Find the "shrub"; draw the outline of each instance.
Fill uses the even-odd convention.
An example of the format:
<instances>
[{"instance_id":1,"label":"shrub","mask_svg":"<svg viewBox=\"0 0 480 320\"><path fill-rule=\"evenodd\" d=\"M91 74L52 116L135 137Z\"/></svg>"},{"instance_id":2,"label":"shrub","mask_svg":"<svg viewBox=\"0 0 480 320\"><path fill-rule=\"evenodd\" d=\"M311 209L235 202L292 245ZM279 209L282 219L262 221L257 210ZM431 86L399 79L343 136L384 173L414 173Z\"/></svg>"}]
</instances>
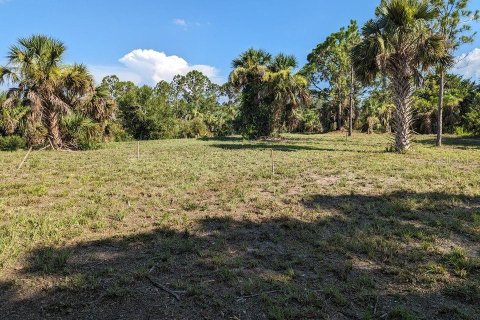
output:
<instances>
[{"instance_id":1,"label":"shrub","mask_svg":"<svg viewBox=\"0 0 480 320\"><path fill-rule=\"evenodd\" d=\"M4 137L0 137L0 150L3 151L15 151L20 149L24 149L26 146L26 142L25 138L18 136L6 136Z\"/></svg>"},{"instance_id":2,"label":"shrub","mask_svg":"<svg viewBox=\"0 0 480 320\"><path fill-rule=\"evenodd\" d=\"M101 125L95 122L90 118L78 113L73 113L62 118L62 127L65 140L69 141L71 147L81 150L88 150L97 149L100 147L100 143L102 139L102 129Z\"/></svg>"},{"instance_id":3,"label":"shrub","mask_svg":"<svg viewBox=\"0 0 480 320\"><path fill-rule=\"evenodd\" d=\"M314 133L318 133L322 132L322 126L318 111L316 109L308 108L302 108L294 111L295 122L299 122L298 123L296 130L300 132Z\"/></svg>"},{"instance_id":4,"label":"shrub","mask_svg":"<svg viewBox=\"0 0 480 320\"><path fill-rule=\"evenodd\" d=\"M107 142L115 141L116 142L130 141L132 140L132 136L118 123L114 122L110 123L107 123L104 128L104 140Z\"/></svg>"},{"instance_id":5,"label":"shrub","mask_svg":"<svg viewBox=\"0 0 480 320\"><path fill-rule=\"evenodd\" d=\"M187 121L183 122L180 127L180 135L184 138L196 138L210 136L211 134L207 126L203 120L199 118L194 118L194 119Z\"/></svg>"},{"instance_id":6,"label":"shrub","mask_svg":"<svg viewBox=\"0 0 480 320\"><path fill-rule=\"evenodd\" d=\"M376 129L377 129L379 124L380 124L380 120L377 117L371 116L369 118L368 116L366 123L367 127L366 128L367 134L373 134Z\"/></svg>"},{"instance_id":7,"label":"shrub","mask_svg":"<svg viewBox=\"0 0 480 320\"><path fill-rule=\"evenodd\" d=\"M456 127L454 127L454 134L458 136L469 136L472 134L463 127L459 126Z\"/></svg>"}]
</instances>

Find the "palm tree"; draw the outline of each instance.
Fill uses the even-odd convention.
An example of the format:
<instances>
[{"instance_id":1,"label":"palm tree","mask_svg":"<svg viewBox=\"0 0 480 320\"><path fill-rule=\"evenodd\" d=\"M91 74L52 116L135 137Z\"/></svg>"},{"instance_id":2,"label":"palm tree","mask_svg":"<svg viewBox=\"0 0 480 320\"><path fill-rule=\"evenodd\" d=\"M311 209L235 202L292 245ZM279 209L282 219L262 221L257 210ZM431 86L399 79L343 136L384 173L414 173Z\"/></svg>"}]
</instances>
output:
<instances>
[{"instance_id":1,"label":"palm tree","mask_svg":"<svg viewBox=\"0 0 480 320\"><path fill-rule=\"evenodd\" d=\"M66 47L62 42L43 35L35 35L29 38L20 39L17 44L11 47L8 56L8 65L0 68L0 83L9 82L15 86L9 90L8 97L2 107L11 108L19 103L28 106L30 110L27 119L26 135L30 146L49 140L53 148L61 148L63 143L60 124L62 116L84 104L89 102L94 92L93 78L88 72L85 66L81 65L66 66L62 65L62 60Z\"/></svg>"},{"instance_id":2,"label":"palm tree","mask_svg":"<svg viewBox=\"0 0 480 320\"><path fill-rule=\"evenodd\" d=\"M232 66L234 70L231 76L236 79L240 79L239 75L249 73L253 71L265 70L265 67L271 62L272 58L271 54L263 50L251 48L244 52L237 58L232 61Z\"/></svg>"},{"instance_id":3,"label":"palm tree","mask_svg":"<svg viewBox=\"0 0 480 320\"><path fill-rule=\"evenodd\" d=\"M352 49L352 56L355 72L358 78L364 82L370 82L380 73L385 73L391 82L394 96L394 103L396 108L394 116L395 128L395 149L399 152L405 152L410 148L412 116L411 104L415 85L420 81L422 72L428 69L434 64L443 59L448 59L445 48L445 39L429 30L428 23L437 15L427 1L415 0L384 0L376 11L376 19L368 21L362 29L363 40Z\"/></svg>"},{"instance_id":4,"label":"palm tree","mask_svg":"<svg viewBox=\"0 0 480 320\"><path fill-rule=\"evenodd\" d=\"M100 123L104 123L111 120L115 120L117 109L117 105L111 97L107 87L103 86L98 86L89 100L86 101L86 103L82 104L79 109L85 116L89 116L94 120Z\"/></svg>"},{"instance_id":5,"label":"palm tree","mask_svg":"<svg viewBox=\"0 0 480 320\"><path fill-rule=\"evenodd\" d=\"M291 112L308 99L308 86L306 78L298 74L293 74L293 69L297 67L297 62L294 56L279 54L273 58L270 54L262 50L249 49L232 62L234 70L230 76L230 81L237 89L242 91L242 101L240 111L241 127L249 137L254 138L265 136L270 136L279 129L281 118L289 109Z\"/></svg>"},{"instance_id":6,"label":"palm tree","mask_svg":"<svg viewBox=\"0 0 480 320\"><path fill-rule=\"evenodd\" d=\"M298 66L295 56L280 54L275 56L263 78L269 85L269 90L273 97L270 127L270 134L279 129L282 114L286 113L287 121L291 120L293 113L300 105L305 104L308 100L308 82L306 78L299 74L294 74L292 70Z\"/></svg>"},{"instance_id":7,"label":"palm tree","mask_svg":"<svg viewBox=\"0 0 480 320\"><path fill-rule=\"evenodd\" d=\"M239 116L241 128L244 134L251 138L257 138L261 136L267 136L269 133L268 123L270 118L268 107L270 103L267 99L266 89L262 79L268 70L268 64L271 62L272 56L263 50L249 49L232 62L232 66L234 69L230 75L230 82L236 89L241 91L242 101Z\"/></svg>"},{"instance_id":8,"label":"palm tree","mask_svg":"<svg viewBox=\"0 0 480 320\"><path fill-rule=\"evenodd\" d=\"M31 135L39 123L45 122L49 135L51 141L54 146L59 146L61 142L58 119L58 110L64 109L67 104L54 94L61 72L60 64L66 48L62 42L43 36L33 36L29 38L20 39L18 45L12 46L8 55L8 66L3 68L1 74L2 81L9 80L17 86L10 89L8 97L3 106L7 108L21 101L24 102L30 107L30 112L27 123L29 128L28 131ZM28 141L33 142L34 138L30 136Z\"/></svg>"}]
</instances>

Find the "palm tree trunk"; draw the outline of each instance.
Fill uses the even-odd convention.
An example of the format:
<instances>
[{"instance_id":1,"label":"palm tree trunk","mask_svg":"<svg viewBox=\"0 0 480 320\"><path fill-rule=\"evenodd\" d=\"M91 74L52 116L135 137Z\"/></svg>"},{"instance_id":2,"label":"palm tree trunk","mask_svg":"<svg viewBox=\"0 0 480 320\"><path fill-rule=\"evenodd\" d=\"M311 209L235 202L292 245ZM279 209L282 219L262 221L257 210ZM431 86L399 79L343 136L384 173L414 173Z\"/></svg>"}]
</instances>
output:
<instances>
[{"instance_id":1,"label":"palm tree trunk","mask_svg":"<svg viewBox=\"0 0 480 320\"><path fill-rule=\"evenodd\" d=\"M349 126L348 135L350 138L353 134L353 122L354 102L354 96L353 98L354 92L354 72L353 65L352 64L351 70L351 74L350 93L350 97L349 120Z\"/></svg>"},{"instance_id":2,"label":"palm tree trunk","mask_svg":"<svg viewBox=\"0 0 480 320\"><path fill-rule=\"evenodd\" d=\"M440 70L439 87L439 97L437 126L437 135L436 144L437 148L442 146L443 128L443 113L444 97L445 75L443 68Z\"/></svg>"},{"instance_id":3,"label":"palm tree trunk","mask_svg":"<svg viewBox=\"0 0 480 320\"><path fill-rule=\"evenodd\" d=\"M392 75L392 81L396 108L394 117L395 123L395 150L402 153L410 149L411 145L411 135L412 113L411 106L413 93L412 76L408 73L409 68L406 61L400 61L395 71Z\"/></svg>"},{"instance_id":4,"label":"palm tree trunk","mask_svg":"<svg viewBox=\"0 0 480 320\"><path fill-rule=\"evenodd\" d=\"M337 119L337 130L342 130L343 125L342 112L343 114L342 105L342 101L341 97L340 97L338 105L337 114L338 112Z\"/></svg>"},{"instance_id":5,"label":"palm tree trunk","mask_svg":"<svg viewBox=\"0 0 480 320\"><path fill-rule=\"evenodd\" d=\"M49 137L54 148L58 148L62 146L62 142L59 125L58 113L54 111L50 111L48 115L48 125Z\"/></svg>"}]
</instances>

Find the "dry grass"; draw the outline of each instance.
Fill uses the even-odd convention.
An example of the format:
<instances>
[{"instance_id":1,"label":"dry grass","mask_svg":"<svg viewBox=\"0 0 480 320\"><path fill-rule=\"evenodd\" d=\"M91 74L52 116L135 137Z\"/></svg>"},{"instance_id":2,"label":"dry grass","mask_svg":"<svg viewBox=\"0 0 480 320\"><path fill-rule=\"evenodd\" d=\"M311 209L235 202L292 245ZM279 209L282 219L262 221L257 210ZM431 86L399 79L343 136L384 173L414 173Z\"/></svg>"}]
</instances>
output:
<instances>
[{"instance_id":1,"label":"dry grass","mask_svg":"<svg viewBox=\"0 0 480 320\"><path fill-rule=\"evenodd\" d=\"M1 153L0 208L0 316L9 319L49 318L224 319L432 319L476 319L480 313L480 140L449 137L445 149L433 149L433 137L419 137L412 152L402 155L385 152L388 137L357 135L347 143L343 135L330 134L318 136L290 135L280 142L250 142L235 138L220 140L186 140L141 142L142 158L136 161L136 143L109 144L102 150L74 153L34 152L19 173L15 171L25 152ZM151 286L147 274L180 295L180 303L167 293ZM276 175L271 179L270 149L275 149Z\"/></svg>"}]
</instances>

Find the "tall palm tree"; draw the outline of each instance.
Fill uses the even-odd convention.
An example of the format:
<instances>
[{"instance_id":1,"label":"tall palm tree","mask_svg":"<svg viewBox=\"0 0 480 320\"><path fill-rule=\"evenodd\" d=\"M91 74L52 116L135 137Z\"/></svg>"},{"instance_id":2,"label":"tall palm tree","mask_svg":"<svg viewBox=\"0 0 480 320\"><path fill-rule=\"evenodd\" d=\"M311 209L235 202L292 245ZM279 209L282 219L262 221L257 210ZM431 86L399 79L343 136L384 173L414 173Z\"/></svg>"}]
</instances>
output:
<instances>
[{"instance_id":1,"label":"tall palm tree","mask_svg":"<svg viewBox=\"0 0 480 320\"><path fill-rule=\"evenodd\" d=\"M62 65L62 59L66 49L65 45L59 41L43 35L35 35L31 37L19 39L18 44L11 47L8 56L8 65L0 68L0 83L8 82L14 85L9 91L8 97L4 103L3 108L10 108L19 103L27 105L30 109L27 119L27 138L30 145L41 143L46 139L56 148L62 147L62 136L60 126L61 117L80 105L88 102L94 92L93 78L88 72L85 66L81 65L66 66ZM46 128L47 137L42 136Z\"/></svg>"},{"instance_id":2,"label":"tall palm tree","mask_svg":"<svg viewBox=\"0 0 480 320\"><path fill-rule=\"evenodd\" d=\"M266 89L262 79L268 70L268 64L272 61L272 56L263 50L249 49L232 62L232 66L234 69L230 75L230 82L236 89L241 91L242 101L239 116L241 128L244 134L252 138L257 138L261 136L265 136L269 134L269 129L264 123L268 123L270 115L268 109L269 101L267 101Z\"/></svg>"},{"instance_id":3,"label":"tall palm tree","mask_svg":"<svg viewBox=\"0 0 480 320\"><path fill-rule=\"evenodd\" d=\"M306 78L298 73L294 74L292 70L298 66L295 56L280 54L275 57L268 67L268 71L264 75L263 79L268 83L270 93L273 95L272 110L271 114L270 129L271 133L279 129L282 114L287 113L286 117L290 119L293 115L294 110L308 101L308 82Z\"/></svg>"},{"instance_id":4,"label":"tall palm tree","mask_svg":"<svg viewBox=\"0 0 480 320\"><path fill-rule=\"evenodd\" d=\"M445 48L446 44L443 37L432 32L428 25L431 20L435 18L437 12L432 9L428 1L416 0L383 0L376 12L376 18L367 22L362 30L363 37L362 42L355 46L352 51L352 59L357 77L365 82L370 82L380 73L384 73L390 79L394 95L394 103L396 108L394 116L395 128L395 149L399 152L406 152L411 147L411 133L412 115L411 104L415 85L421 80L421 73L440 60L448 58Z\"/></svg>"},{"instance_id":5,"label":"tall palm tree","mask_svg":"<svg viewBox=\"0 0 480 320\"><path fill-rule=\"evenodd\" d=\"M281 118L288 110L292 111L308 99L308 86L306 78L293 72L297 65L296 57L280 54L273 58L270 54L262 50L249 49L233 61L232 65L234 69L230 76L230 82L238 89L242 91L242 102L240 112L241 125L246 134L253 138L264 136L269 136L279 129Z\"/></svg>"}]
</instances>

